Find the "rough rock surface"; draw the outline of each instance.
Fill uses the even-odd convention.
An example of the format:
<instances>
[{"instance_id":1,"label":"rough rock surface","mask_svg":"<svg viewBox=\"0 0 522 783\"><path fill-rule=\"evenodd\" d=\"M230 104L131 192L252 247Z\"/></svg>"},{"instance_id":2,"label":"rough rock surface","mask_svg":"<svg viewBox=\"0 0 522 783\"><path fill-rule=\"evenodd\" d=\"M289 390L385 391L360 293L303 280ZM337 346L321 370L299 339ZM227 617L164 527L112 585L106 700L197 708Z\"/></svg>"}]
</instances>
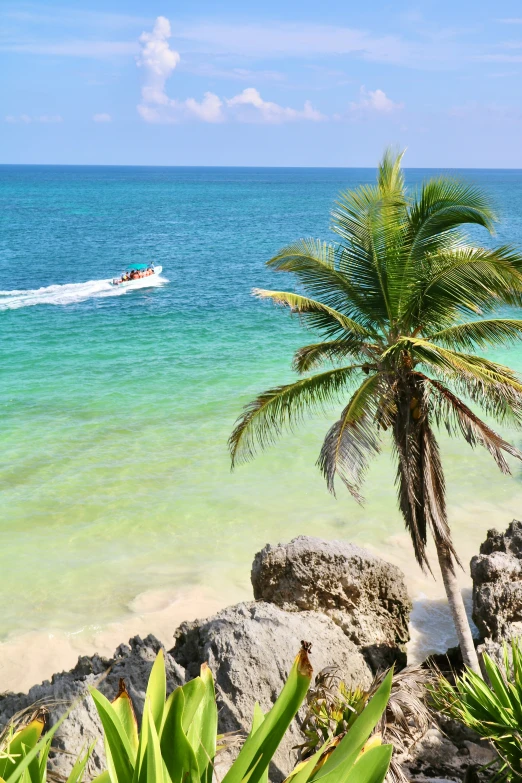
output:
<instances>
[{"instance_id":1,"label":"rough rock surface","mask_svg":"<svg viewBox=\"0 0 522 783\"><path fill-rule=\"evenodd\" d=\"M249 602L227 608L207 620L183 623L177 631L175 646L170 653L178 663L186 669L187 680L196 675L202 662L207 661L215 677L219 710L219 727L221 731L249 731L256 700L265 712L271 707L281 690L303 639L312 643L311 662L316 673L326 666L336 664L347 678L355 684L368 685L372 678L372 673L362 654L336 623L324 614L315 611L287 612L272 604L264 602ZM289 773L297 756L292 748L303 741L298 722L294 722L275 757L271 772L271 780L281 779Z\"/></svg>"},{"instance_id":2,"label":"rough rock surface","mask_svg":"<svg viewBox=\"0 0 522 783\"><path fill-rule=\"evenodd\" d=\"M70 671L53 675L52 679L32 687L27 694L0 694L0 726L5 725L12 716L37 704L48 707L50 728L75 700L87 694L87 687L94 685L110 699L116 697L120 677L124 678L137 712L141 716L150 669L162 644L150 634L143 640L137 636L130 640L129 645L120 644L112 660L95 655L91 657L81 656L76 666ZM105 758L100 721L91 698L87 695L72 711L57 733L53 744L56 749L50 760L51 769L58 774L67 776L75 759L89 741L98 739L89 766L89 773L97 774L105 768ZM167 683L169 691L184 681L183 672L170 655L166 654ZM66 750L68 755L61 753L60 750Z\"/></svg>"},{"instance_id":3,"label":"rough rock surface","mask_svg":"<svg viewBox=\"0 0 522 783\"><path fill-rule=\"evenodd\" d=\"M404 645L409 639L408 623L411 606L403 574L399 569L358 546L345 542L300 536L285 545L268 545L255 556L251 575L255 598L275 604L287 611L313 610L324 613L334 620L354 644L362 648L373 669L385 668L397 659L405 665Z\"/></svg>"},{"instance_id":4,"label":"rough rock surface","mask_svg":"<svg viewBox=\"0 0 522 783\"><path fill-rule=\"evenodd\" d=\"M425 783L439 781L466 781L466 783L481 783L489 778L491 774L481 772L481 767L489 763L495 758L495 754L489 746L472 741L464 736L450 738L442 733L439 728L431 728L415 746L405 766L405 771L410 774L411 783Z\"/></svg>"},{"instance_id":5,"label":"rough rock surface","mask_svg":"<svg viewBox=\"0 0 522 783\"><path fill-rule=\"evenodd\" d=\"M473 581L473 618L483 638L489 638L496 642L522 633L522 522L513 520L504 533L493 530L488 531L487 537L480 548L480 554L471 559L471 573Z\"/></svg>"}]
</instances>

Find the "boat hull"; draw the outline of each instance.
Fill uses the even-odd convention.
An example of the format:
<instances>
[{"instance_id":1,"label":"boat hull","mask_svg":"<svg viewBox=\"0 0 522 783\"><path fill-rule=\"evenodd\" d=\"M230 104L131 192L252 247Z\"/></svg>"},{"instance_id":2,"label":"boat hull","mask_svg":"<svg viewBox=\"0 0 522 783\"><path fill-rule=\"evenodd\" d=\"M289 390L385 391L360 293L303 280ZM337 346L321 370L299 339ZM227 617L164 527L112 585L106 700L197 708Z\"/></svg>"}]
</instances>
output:
<instances>
[{"instance_id":1,"label":"boat hull","mask_svg":"<svg viewBox=\"0 0 522 783\"><path fill-rule=\"evenodd\" d=\"M120 288L143 288L155 284L155 281L162 271L162 266L154 266L154 274L141 278L120 282L116 282L115 280L109 281L112 286Z\"/></svg>"}]
</instances>

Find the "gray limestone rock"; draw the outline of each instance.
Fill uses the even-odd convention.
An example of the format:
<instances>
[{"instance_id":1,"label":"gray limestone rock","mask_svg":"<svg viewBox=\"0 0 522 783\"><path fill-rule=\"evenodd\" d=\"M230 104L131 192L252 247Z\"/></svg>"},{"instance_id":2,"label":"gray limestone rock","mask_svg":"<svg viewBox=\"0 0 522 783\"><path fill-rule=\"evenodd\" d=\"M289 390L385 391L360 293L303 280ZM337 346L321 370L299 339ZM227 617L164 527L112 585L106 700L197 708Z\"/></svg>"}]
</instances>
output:
<instances>
[{"instance_id":1,"label":"gray limestone rock","mask_svg":"<svg viewBox=\"0 0 522 783\"><path fill-rule=\"evenodd\" d=\"M384 668L397 660L405 664L404 645L409 639L408 623L411 606L403 574L398 568L358 546L345 542L300 536L285 545L267 545L255 556L251 575L255 598L275 604L287 611L310 610L325 613L340 627L353 643L361 647L374 670Z\"/></svg>"},{"instance_id":2,"label":"gray limestone rock","mask_svg":"<svg viewBox=\"0 0 522 783\"><path fill-rule=\"evenodd\" d=\"M480 554L471 559L471 573L473 581L473 618L483 638L489 638L496 642L522 633L522 522L514 520L503 533L493 530L488 531L487 538L480 548Z\"/></svg>"},{"instance_id":3,"label":"gray limestone rock","mask_svg":"<svg viewBox=\"0 0 522 783\"><path fill-rule=\"evenodd\" d=\"M372 672L360 651L332 619L317 611L288 612L267 602L249 602L227 608L207 620L183 623L175 634L175 647L169 652L177 662L186 669L187 680L197 675L202 662L207 661L215 677L219 712L219 730L224 732L239 731L247 733L250 729L254 705L257 700L265 713L270 709L282 689L302 640L312 643L311 661L316 673L326 666L336 664L348 681L365 687L371 682ZM304 740L298 721L292 724L275 757L271 772L271 780L282 779L290 772L297 757L292 748ZM221 761L222 767L229 763L229 758Z\"/></svg>"},{"instance_id":4,"label":"gray limestone rock","mask_svg":"<svg viewBox=\"0 0 522 783\"><path fill-rule=\"evenodd\" d=\"M143 640L137 636L130 640L129 645L119 645L112 660L95 655L91 657L81 656L76 666L71 671L55 674L52 678L32 687L27 694L0 694L0 727L4 725L16 714L34 706L44 706L48 709L49 727L53 725L73 703L77 704L57 732L53 745L55 749L50 758L50 767L55 774L67 776L77 756L92 740L98 740L91 758L88 771L94 776L106 767L101 725L93 702L87 691L88 686L95 686L111 700L117 695L120 677L124 679L137 712L141 716L149 674L161 644L154 636L150 635ZM167 653L166 658L167 681L169 691L184 681L182 670Z\"/></svg>"}]
</instances>

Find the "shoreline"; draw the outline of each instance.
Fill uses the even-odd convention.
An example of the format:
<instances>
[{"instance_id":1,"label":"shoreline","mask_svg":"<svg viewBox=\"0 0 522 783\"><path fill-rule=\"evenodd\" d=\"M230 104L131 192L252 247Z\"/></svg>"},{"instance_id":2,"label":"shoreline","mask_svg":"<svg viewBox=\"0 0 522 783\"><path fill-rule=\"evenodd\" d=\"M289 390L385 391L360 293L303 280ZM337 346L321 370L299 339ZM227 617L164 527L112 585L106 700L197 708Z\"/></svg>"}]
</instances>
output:
<instances>
[{"instance_id":1,"label":"shoreline","mask_svg":"<svg viewBox=\"0 0 522 783\"><path fill-rule=\"evenodd\" d=\"M62 630L32 631L11 634L0 645L0 694L7 692L27 692L30 687L52 677L56 673L73 669L81 655L91 656L96 653L103 657L112 657L116 648L136 635L143 637L153 633L168 649L173 643L174 630L183 622L209 617L226 607L242 601L254 601L251 587L242 587L237 584L219 592L207 586L196 586L179 590L165 588L142 592L128 604L129 615L103 626L88 626L78 631L68 632ZM429 577L412 576L411 570L405 577L413 603L410 624L411 639L407 646L408 663L419 662L432 652L443 652L457 642L445 596L442 580L435 581ZM406 536L402 534L389 539L390 546L385 557L375 546L365 545L368 551L397 566L404 572L409 542ZM461 573L460 579L467 603L471 602L470 577ZM35 651L37 655L27 655L28 650Z\"/></svg>"}]
</instances>

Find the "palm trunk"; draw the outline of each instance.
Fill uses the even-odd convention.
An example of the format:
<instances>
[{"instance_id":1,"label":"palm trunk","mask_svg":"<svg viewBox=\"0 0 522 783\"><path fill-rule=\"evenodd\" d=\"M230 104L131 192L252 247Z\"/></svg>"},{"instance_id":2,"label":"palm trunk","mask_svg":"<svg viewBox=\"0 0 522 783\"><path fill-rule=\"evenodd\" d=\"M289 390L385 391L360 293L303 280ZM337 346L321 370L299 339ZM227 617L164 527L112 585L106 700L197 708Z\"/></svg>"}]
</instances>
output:
<instances>
[{"instance_id":1,"label":"palm trunk","mask_svg":"<svg viewBox=\"0 0 522 783\"><path fill-rule=\"evenodd\" d=\"M437 553L448 601L459 643L464 664L470 668L480 676L482 676L478 658L473 639L460 588L458 584L451 556L446 547L440 542L436 542Z\"/></svg>"}]
</instances>

